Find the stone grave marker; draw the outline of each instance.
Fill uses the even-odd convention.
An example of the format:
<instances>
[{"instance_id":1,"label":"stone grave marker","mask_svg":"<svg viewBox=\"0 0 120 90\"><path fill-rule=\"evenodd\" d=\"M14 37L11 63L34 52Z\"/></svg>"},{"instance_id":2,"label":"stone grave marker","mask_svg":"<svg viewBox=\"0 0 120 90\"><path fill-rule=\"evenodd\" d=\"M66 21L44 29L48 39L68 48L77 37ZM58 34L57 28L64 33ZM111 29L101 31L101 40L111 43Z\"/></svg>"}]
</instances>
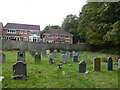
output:
<instances>
[{"instance_id":1,"label":"stone grave marker","mask_svg":"<svg viewBox=\"0 0 120 90\"><path fill-rule=\"evenodd\" d=\"M72 52L69 53L70 58L74 57L73 56Z\"/></svg>"},{"instance_id":2,"label":"stone grave marker","mask_svg":"<svg viewBox=\"0 0 120 90\"><path fill-rule=\"evenodd\" d=\"M85 61L81 61L78 65L79 66L78 71L80 73L86 73L86 62Z\"/></svg>"},{"instance_id":3,"label":"stone grave marker","mask_svg":"<svg viewBox=\"0 0 120 90\"><path fill-rule=\"evenodd\" d=\"M46 51L42 51L42 56L46 56L47 55Z\"/></svg>"},{"instance_id":4,"label":"stone grave marker","mask_svg":"<svg viewBox=\"0 0 120 90\"><path fill-rule=\"evenodd\" d=\"M35 56L36 52L36 50L32 50L31 52L30 50L31 56Z\"/></svg>"},{"instance_id":5,"label":"stone grave marker","mask_svg":"<svg viewBox=\"0 0 120 90\"><path fill-rule=\"evenodd\" d=\"M120 59L118 59L118 69L120 69Z\"/></svg>"},{"instance_id":6,"label":"stone grave marker","mask_svg":"<svg viewBox=\"0 0 120 90\"><path fill-rule=\"evenodd\" d=\"M41 55L41 50L38 50L38 54Z\"/></svg>"},{"instance_id":7,"label":"stone grave marker","mask_svg":"<svg viewBox=\"0 0 120 90\"><path fill-rule=\"evenodd\" d=\"M108 70L113 70L113 61L111 57L109 57L108 60Z\"/></svg>"},{"instance_id":8,"label":"stone grave marker","mask_svg":"<svg viewBox=\"0 0 120 90\"><path fill-rule=\"evenodd\" d=\"M6 55L5 54L0 52L0 62L3 62L1 63L5 62L5 59Z\"/></svg>"},{"instance_id":9,"label":"stone grave marker","mask_svg":"<svg viewBox=\"0 0 120 90\"><path fill-rule=\"evenodd\" d=\"M17 60L17 61L21 61L25 62L25 51L18 51Z\"/></svg>"},{"instance_id":10,"label":"stone grave marker","mask_svg":"<svg viewBox=\"0 0 120 90\"><path fill-rule=\"evenodd\" d=\"M46 53L49 54L50 54L51 51L50 50L46 50Z\"/></svg>"},{"instance_id":11,"label":"stone grave marker","mask_svg":"<svg viewBox=\"0 0 120 90\"><path fill-rule=\"evenodd\" d=\"M101 62L100 58L95 58L94 61L94 71L100 71L101 69Z\"/></svg>"},{"instance_id":12,"label":"stone grave marker","mask_svg":"<svg viewBox=\"0 0 120 90\"><path fill-rule=\"evenodd\" d=\"M95 55L92 55L92 60L93 62L96 57Z\"/></svg>"},{"instance_id":13,"label":"stone grave marker","mask_svg":"<svg viewBox=\"0 0 120 90\"><path fill-rule=\"evenodd\" d=\"M73 62L78 62L78 56L73 56Z\"/></svg>"},{"instance_id":14,"label":"stone grave marker","mask_svg":"<svg viewBox=\"0 0 120 90\"><path fill-rule=\"evenodd\" d=\"M52 52L54 57L56 58L57 56L57 51L55 50Z\"/></svg>"},{"instance_id":15,"label":"stone grave marker","mask_svg":"<svg viewBox=\"0 0 120 90\"><path fill-rule=\"evenodd\" d=\"M36 54L35 57L35 62L40 62L41 60L41 55L40 54Z\"/></svg>"},{"instance_id":16,"label":"stone grave marker","mask_svg":"<svg viewBox=\"0 0 120 90\"><path fill-rule=\"evenodd\" d=\"M51 53L48 57L48 62L52 64L54 63L54 57Z\"/></svg>"},{"instance_id":17,"label":"stone grave marker","mask_svg":"<svg viewBox=\"0 0 120 90\"><path fill-rule=\"evenodd\" d=\"M17 63L13 65L13 75L19 75L23 76L24 79L27 75L27 67L25 62L19 61Z\"/></svg>"},{"instance_id":18,"label":"stone grave marker","mask_svg":"<svg viewBox=\"0 0 120 90\"><path fill-rule=\"evenodd\" d=\"M76 52L76 57L77 55L79 59L80 57L80 53L78 52Z\"/></svg>"},{"instance_id":19,"label":"stone grave marker","mask_svg":"<svg viewBox=\"0 0 120 90\"><path fill-rule=\"evenodd\" d=\"M62 63L66 63L66 57L67 59L66 54L61 54L61 59Z\"/></svg>"},{"instance_id":20,"label":"stone grave marker","mask_svg":"<svg viewBox=\"0 0 120 90\"><path fill-rule=\"evenodd\" d=\"M76 52L74 51L72 51L72 55L75 56L76 54Z\"/></svg>"}]
</instances>

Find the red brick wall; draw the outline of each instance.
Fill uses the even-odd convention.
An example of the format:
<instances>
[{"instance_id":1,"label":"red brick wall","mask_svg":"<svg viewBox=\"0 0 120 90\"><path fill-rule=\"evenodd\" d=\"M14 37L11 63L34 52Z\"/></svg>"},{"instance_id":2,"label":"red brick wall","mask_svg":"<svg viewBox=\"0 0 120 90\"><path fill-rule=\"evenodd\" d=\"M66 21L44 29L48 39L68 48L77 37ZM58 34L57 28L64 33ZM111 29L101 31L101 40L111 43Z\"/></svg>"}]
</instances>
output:
<instances>
[{"instance_id":1,"label":"red brick wall","mask_svg":"<svg viewBox=\"0 0 120 90\"><path fill-rule=\"evenodd\" d=\"M55 34L54 36L53 34L53 38L48 38L46 34L44 37L43 37L45 41L50 40L56 41L54 40L59 39L61 39L67 41L69 41L72 45L73 41L73 37L67 38L64 37L66 36L60 37L60 36L59 34L57 39Z\"/></svg>"}]
</instances>

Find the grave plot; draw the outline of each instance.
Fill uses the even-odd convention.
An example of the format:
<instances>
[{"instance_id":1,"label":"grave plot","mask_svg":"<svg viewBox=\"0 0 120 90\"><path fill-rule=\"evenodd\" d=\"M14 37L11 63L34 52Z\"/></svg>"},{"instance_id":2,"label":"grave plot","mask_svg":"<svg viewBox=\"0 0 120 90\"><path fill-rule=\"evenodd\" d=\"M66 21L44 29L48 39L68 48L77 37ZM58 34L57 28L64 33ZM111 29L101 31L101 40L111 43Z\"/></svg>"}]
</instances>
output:
<instances>
[{"instance_id":1,"label":"grave plot","mask_svg":"<svg viewBox=\"0 0 120 90\"><path fill-rule=\"evenodd\" d=\"M88 53L81 52L80 55L81 56L78 61L79 62L73 62L73 56L72 58L65 54L67 56L65 64L61 62L61 53L57 52L57 57L52 56L52 53L49 55L42 57L40 63L36 63L35 60L35 56L31 56L29 52L27 51L26 50L25 61L27 67L25 71L27 72L22 74L28 77L19 80L15 80L11 79L11 77L14 73L16 74L13 70L17 70L17 74L22 72L20 72L18 71L21 70L25 69L26 68L19 69L13 68L13 64L17 64L17 51L5 51L2 53L5 53L6 57L6 62L4 63L2 63L2 70L4 78L2 81L2 84L3 88L117 88L118 86L118 68L120 68L120 60L116 61L118 62L118 65L113 65L113 70L110 70L110 71L107 69L108 65L108 63L104 62L101 57L103 57L107 58L111 56L103 54L97 53L92 53L88 52ZM81 57L85 55L87 55L87 64L85 59L84 61L83 58ZM93 59L92 56L95 56L94 59L99 58L96 60L91 60ZM53 64L50 59L53 59ZM113 60L113 64L115 61L114 60L114 59ZM112 57L114 56L111 57L114 58L116 56ZM100 57L100 62L99 60ZM25 66L24 64L23 67Z\"/></svg>"}]
</instances>

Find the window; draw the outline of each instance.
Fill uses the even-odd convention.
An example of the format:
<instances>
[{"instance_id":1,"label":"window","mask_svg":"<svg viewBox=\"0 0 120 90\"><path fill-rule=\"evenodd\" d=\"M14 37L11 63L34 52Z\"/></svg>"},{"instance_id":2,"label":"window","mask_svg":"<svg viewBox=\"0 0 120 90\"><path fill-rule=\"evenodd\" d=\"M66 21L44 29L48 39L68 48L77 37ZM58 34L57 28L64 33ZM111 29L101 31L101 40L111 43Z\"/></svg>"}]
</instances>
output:
<instances>
[{"instance_id":1,"label":"window","mask_svg":"<svg viewBox=\"0 0 120 90\"><path fill-rule=\"evenodd\" d=\"M48 38L53 38L53 36L52 35L48 35Z\"/></svg>"},{"instance_id":2,"label":"window","mask_svg":"<svg viewBox=\"0 0 120 90\"><path fill-rule=\"evenodd\" d=\"M60 35L60 39L61 38L64 36Z\"/></svg>"},{"instance_id":3,"label":"window","mask_svg":"<svg viewBox=\"0 0 120 90\"><path fill-rule=\"evenodd\" d=\"M26 37L24 37L24 41L28 41L28 38Z\"/></svg>"},{"instance_id":4,"label":"window","mask_svg":"<svg viewBox=\"0 0 120 90\"><path fill-rule=\"evenodd\" d=\"M27 34L27 31L24 31L24 34Z\"/></svg>"},{"instance_id":5,"label":"window","mask_svg":"<svg viewBox=\"0 0 120 90\"><path fill-rule=\"evenodd\" d=\"M20 31L20 34L23 34L23 31Z\"/></svg>"},{"instance_id":6,"label":"window","mask_svg":"<svg viewBox=\"0 0 120 90\"><path fill-rule=\"evenodd\" d=\"M58 38L58 35L55 35L56 38Z\"/></svg>"},{"instance_id":7,"label":"window","mask_svg":"<svg viewBox=\"0 0 120 90\"><path fill-rule=\"evenodd\" d=\"M38 32L34 31L29 32L33 35L34 34L36 34L37 36Z\"/></svg>"},{"instance_id":8,"label":"window","mask_svg":"<svg viewBox=\"0 0 120 90\"><path fill-rule=\"evenodd\" d=\"M7 33L10 33L15 34L16 32L16 30L8 30Z\"/></svg>"},{"instance_id":9,"label":"window","mask_svg":"<svg viewBox=\"0 0 120 90\"><path fill-rule=\"evenodd\" d=\"M65 36L66 39L69 39L71 37L69 36Z\"/></svg>"}]
</instances>

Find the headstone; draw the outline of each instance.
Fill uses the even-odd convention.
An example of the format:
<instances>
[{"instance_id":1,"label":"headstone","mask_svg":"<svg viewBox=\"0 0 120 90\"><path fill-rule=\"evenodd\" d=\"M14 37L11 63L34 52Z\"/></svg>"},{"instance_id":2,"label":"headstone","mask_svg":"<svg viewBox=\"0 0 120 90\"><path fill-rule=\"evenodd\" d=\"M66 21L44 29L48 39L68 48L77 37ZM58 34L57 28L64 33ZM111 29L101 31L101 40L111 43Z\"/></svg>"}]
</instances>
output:
<instances>
[{"instance_id":1,"label":"headstone","mask_svg":"<svg viewBox=\"0 0 120 90\"><path fill-rule=\"evenodd\" d=\"M26 62L18 61L17 63L13 65L13 75L22 75L24 77L28 76L27 75L27 68L26 70L27 67L25 63Z\"/></svg>"},{"instance_id":2,"label":"headstone","mask_svg":"<svg viewBox=\"0 0 120 90\"><path fill-rule=\"evenodd\" d=\"M62 63L66 63L66 55L65 54L61 54L61 59Z\"/></svg>"},{"instance_id":3,"label":"headstone","mask_svg":"<svg viewBox=\"0 0 120 90\"><path fill-rule=\"evenodd\" d=\"M55 50L52 52L54 57L56 58L57 56L57 51Z\"/></svg>"},{"instance_id":4,"label":"headstone","mask_svg":"<svg viewBox=\"0 0 120 90\"><path fill-rule=\"evenodd\" d=\"M54 63L54 57L51 53L48 57L48 62L52 64Z\"/></svg>"},{"instance_id":5,"label":"headstone","mask_svg":"<svg viewBox=\"0 0 120 90\"><path fill-rule=\"evenodd\" d=\"M21 61L25 62L25 51L18 51L18 54L17 61Z\"/></svg>"},{"instance_id":6,"label":"headstone","mask_svg":"<svg viewBox=\"0 0 120 90\"><path fill-rule=\"evenodd\" d=\"M94 54L92 57L92 60L93 62L96 57Z\"/></svg>"},{"instance_id":7,"label":"headstone","mask_svg":"<svg viewBox=\"0 0 120 90\"><path fill-rule=\"evenodd\" d=\"M41 55L40 54L36 54L35 57L35 62L40 62L41 60Z\"/></svg>"},{"instance_id":8,"label":"headstone","mask_svg":"<svg viewBox=\"0 0 120 90\"><path fill-rule=\"evenodd\" d=\"M30 50L31 56L35 56L36 52L36 50L32 50L31 52Z\"/></svg>"},{"instance_id":9,"label":"headstone","mask_svg":"<svg viewBox=\"0 0 120 90\"><path fill-rule=\"evenodd\" d=\"M100 58L95 58L94 61L94 71L100 71L101 69L101 62Z\"/></svg>"},{"instance_id":10,"label":"headstone","mask_svg":"<svg viewBox=\"0 0 120 90\"><path fill-rule=\"evenodd\" d=\"M69 53L71 59L73 56L72 52Z\"/></svg>"},{"instance_id":11,"label":"headstone","mask_svg":"<svg viewBox=\"0 0 120 90\"><path fill-rule=\"evenodd\" d=\"M81 61L78 65L79 65L78 72L81 73L86 73L86 62L85 61Z\"/></svg>"},{"instance_id":12,"label":"headstone","mask_svg":"<svg viewBox=\"0 0 120 90\"><path fill-rule=\"evenodd\" d=\"M78 56L73 56L73 60L74 62L78 62Z\"/></svg>"},{"instance_id":13,"label":"headstone","mask_svg":"<svg viewBox=\"0 0 120 90\"><path fill-rule=\"evenodd\" d=\"M120 59L118 59L118 69L120 69Z\"/></svg>"},{"instance_id":14,"label":"headstone","mask_svg":"<svg viewBox=\"0 0 120 90\"><path fill-rule=\"evenodd\" d=\"M7 56L3 53L0 53L0 62L3 62L1 63L5 62L5 56Z\"/></svg>"},{"instance_id":15,"label":"headstone","mask_svg":"<svg viewBox=\"0 0 120 90\"><path fill-rule=\"evenodd\" d=\"M38 54L41 55L41 50L38 50Z\"/></svg>"},{"instance_id":16,"label":"headstone","mask_svg":"<svg viewBox=\"0 0 120 90\"><path fill-rule=\"evenodd\" d=\"M72 51L72 55L75 56L76 54L76 52L74 51Z\"/></svg>"},{"instance_id":17,"label":"headstone","mask_svg":"<svg viewBox=\"0 0 120 90\"><path fill-rule=\"evenodd\" d=\"M42 51L42 56L46 56L47 55L46 51Z\"/></svg>"},{"instance_id":18,"label":"headstone","mask_svg":"<svg viewBox=\"0 0 120 90\"><path fill-rule=\"evenodd\" d=\"M113 61L111 57L109 57L108 60L108 70L113 70Z\"/></svg>"},{"instance_id":19,"label":"headstone","mask_svg":"<svg viewBox=\"0 0 120 90\"><path fill-rule=\"evenodd\" d=\"M76 57L77 55L79 59L80 57L80 55L78 51L76 54Z\"/></svg>"},{"instance_id":20,"label":"headstone","mask_svg":"<svg viewBox=\"0 0 120 90\"><path fill-rule=\"evenodd\" d=\"M49 54L50 54L50 50L46 50L46 53Z\"/></svg>"}]
</instances>

